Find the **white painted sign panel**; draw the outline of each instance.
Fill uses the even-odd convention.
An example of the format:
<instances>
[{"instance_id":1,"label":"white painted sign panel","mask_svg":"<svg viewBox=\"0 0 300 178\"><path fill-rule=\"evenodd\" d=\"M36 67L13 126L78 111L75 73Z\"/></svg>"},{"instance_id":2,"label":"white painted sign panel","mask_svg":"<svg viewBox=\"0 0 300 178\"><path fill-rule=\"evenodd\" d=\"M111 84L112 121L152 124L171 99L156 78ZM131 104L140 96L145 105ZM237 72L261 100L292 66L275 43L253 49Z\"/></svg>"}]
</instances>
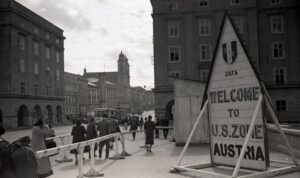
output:
<instances>
[{"instance_id":1,"label":"white painted sign panel","mask_svg":"<svg viewBox=\"0 0 300 178\"><path fill-rule=\"evenodd\" d=\"M230 19L226 17L223 27L217 52L215 58L207 91L209 102L210 134L211 136L211 153L212 163L222 165L235 166L249 128L252 116L254 112L261 91L259 82L251 65L232 26ZM265 170L267 166L268 155L266 155L264 135L264 128L262 116L262 110L260 107L257 117L253 132L247 146L244 158L241 163L241 167L250 169Z\"/></svg>"}]
</instances>

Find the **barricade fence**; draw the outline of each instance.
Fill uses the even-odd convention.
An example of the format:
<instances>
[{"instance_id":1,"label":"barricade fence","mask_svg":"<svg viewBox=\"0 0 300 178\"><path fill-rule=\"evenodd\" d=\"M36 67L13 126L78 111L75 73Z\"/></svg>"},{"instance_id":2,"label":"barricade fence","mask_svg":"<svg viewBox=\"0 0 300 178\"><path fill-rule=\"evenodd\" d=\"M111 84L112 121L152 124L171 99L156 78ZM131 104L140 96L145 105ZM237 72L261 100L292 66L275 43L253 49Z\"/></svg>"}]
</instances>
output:
<instances>
[{"instance_id":1,"label":"barricade fence","mask_svg":"<svg viewBox=\"0 0 300 178\"><path fill-rule=\"evenodd\" d=\"M70 143L70 139L72 135L70 134L64 134L66 135L61 135L53 137L48 137L44 139L47 140L60 140L60 141L62 145L63 146L64 146ZM73 160L74 159L70 158L67 150L66 150L62 152L61 153L61 158L57 159L54 160L59 163L66 162L72 162Z\"/></svg>"},{"instance_id":2,"label":"barricade fence","mask_svg":"<svg viewBox=\"0 0 300 178\"><path fill-rule=\"evenodd\" d=\"M142 132L145 130L133 130L135 131L120 132L111 134L93 139L71 144L64 144L67 142L62 141L62 146L57 147L44 150L37 151L36 154L37 158L41 158L50 156L56 154L62 153L63 157L62 160L66 159L70 160L71 159L66 157L70 151L70 150L77 149L78 153L78 178L89 177L102 176L105 174L101 173L100 173L95 170L95 162L94 164L95 159L94 155L95 143L98 143L102 141L114 138L115 140L115 148L116 148L115 152L116 152L114 156L110 157L110 159L124 159L124 156L129 156L131 155L127 153L125 149L125 141L124 136L135 132ZM83 173L83 154L85 146L90 146L91 158L90 168L86 174ZM54 137L45 138L48 140L54 139L58 139L62 140L67 138L68 139L72 136L69 134L65 134L67 135L63 135ZM119 139L120 139L122 146L122 150L121 154L119 154L118 145ZM68 162L66 161L60 161L56 160L54 161L61 162Z\"/></svg>"}]
</instances>

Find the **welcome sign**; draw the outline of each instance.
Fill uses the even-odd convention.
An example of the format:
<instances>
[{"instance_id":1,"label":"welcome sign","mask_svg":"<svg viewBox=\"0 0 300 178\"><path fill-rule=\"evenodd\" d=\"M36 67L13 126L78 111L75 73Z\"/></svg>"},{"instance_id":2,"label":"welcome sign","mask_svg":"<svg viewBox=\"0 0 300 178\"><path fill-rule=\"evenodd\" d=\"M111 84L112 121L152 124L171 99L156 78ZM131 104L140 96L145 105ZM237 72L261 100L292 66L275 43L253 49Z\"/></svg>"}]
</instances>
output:
<instances>
[{"instance_id":1,"label":"welcome sign","mask_svg":"<svg viewBox=\"0 0 300 178\"><path fill-rule=\"evenodd\" d=\"M212 163L222 165L235 166L247 134L249 129L250 123L259 97L261 93L261 89L259 81L251 64L245 52L229 18L225 18L214 61L207 90L207 94L209 101L210 134L211 138L211 155ZM265 170L269 159L268 154L266 150L263 117L261 107L259 109L256 122L241 163L241 167L250 169Z\"/></svg>"}]
</instances>

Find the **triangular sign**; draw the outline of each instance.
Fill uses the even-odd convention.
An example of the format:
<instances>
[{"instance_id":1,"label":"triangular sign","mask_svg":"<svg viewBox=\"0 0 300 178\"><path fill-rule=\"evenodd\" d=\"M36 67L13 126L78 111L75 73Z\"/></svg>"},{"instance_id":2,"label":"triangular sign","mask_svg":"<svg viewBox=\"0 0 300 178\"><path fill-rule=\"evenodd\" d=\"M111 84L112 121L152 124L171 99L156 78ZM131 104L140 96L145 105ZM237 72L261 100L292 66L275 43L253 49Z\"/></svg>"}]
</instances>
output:
<instances>
[{"instance_id":1,"label":"triangular sign","mask_svg":"<svg viewBox=\"0 0 300 178\"><path fill-rule=\"evenodd\" d=\"M243 47L230 18L226 14L223 24L212 66L210 77L207 88L207 96L209 100L209 113L210 125L211 147L211 160L212 164L231 166L235 166L240 153L259 97L261 93L260 81ZM241 163L241 167L249 169L266 170L269 163L269 158L265 135L265 130L261 106L258 111L257 118L252 134L248 143L244 157Z\"/></svg>"}]
</instances>

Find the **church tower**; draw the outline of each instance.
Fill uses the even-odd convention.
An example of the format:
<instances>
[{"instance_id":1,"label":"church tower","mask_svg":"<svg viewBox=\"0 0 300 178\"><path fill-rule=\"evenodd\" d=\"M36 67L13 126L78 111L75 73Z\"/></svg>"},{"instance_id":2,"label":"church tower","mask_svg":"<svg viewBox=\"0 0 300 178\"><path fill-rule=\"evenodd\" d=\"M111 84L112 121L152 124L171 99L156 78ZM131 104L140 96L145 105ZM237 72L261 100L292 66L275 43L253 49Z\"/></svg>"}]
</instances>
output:
<instances>
[{"instance_id":1,"label":"church tower","mask_svg":"<svg viewBox=\"0 0 300 178\"><path fill-rule=\"evenodd\" d=\"M127 60L126 54L125 56L121 50L121 53L119 54L118 65L118 84L122 86L125 86L129 87L130 86L130 82L129 67L128 58Z\"/></svg>"}]
</instances>

